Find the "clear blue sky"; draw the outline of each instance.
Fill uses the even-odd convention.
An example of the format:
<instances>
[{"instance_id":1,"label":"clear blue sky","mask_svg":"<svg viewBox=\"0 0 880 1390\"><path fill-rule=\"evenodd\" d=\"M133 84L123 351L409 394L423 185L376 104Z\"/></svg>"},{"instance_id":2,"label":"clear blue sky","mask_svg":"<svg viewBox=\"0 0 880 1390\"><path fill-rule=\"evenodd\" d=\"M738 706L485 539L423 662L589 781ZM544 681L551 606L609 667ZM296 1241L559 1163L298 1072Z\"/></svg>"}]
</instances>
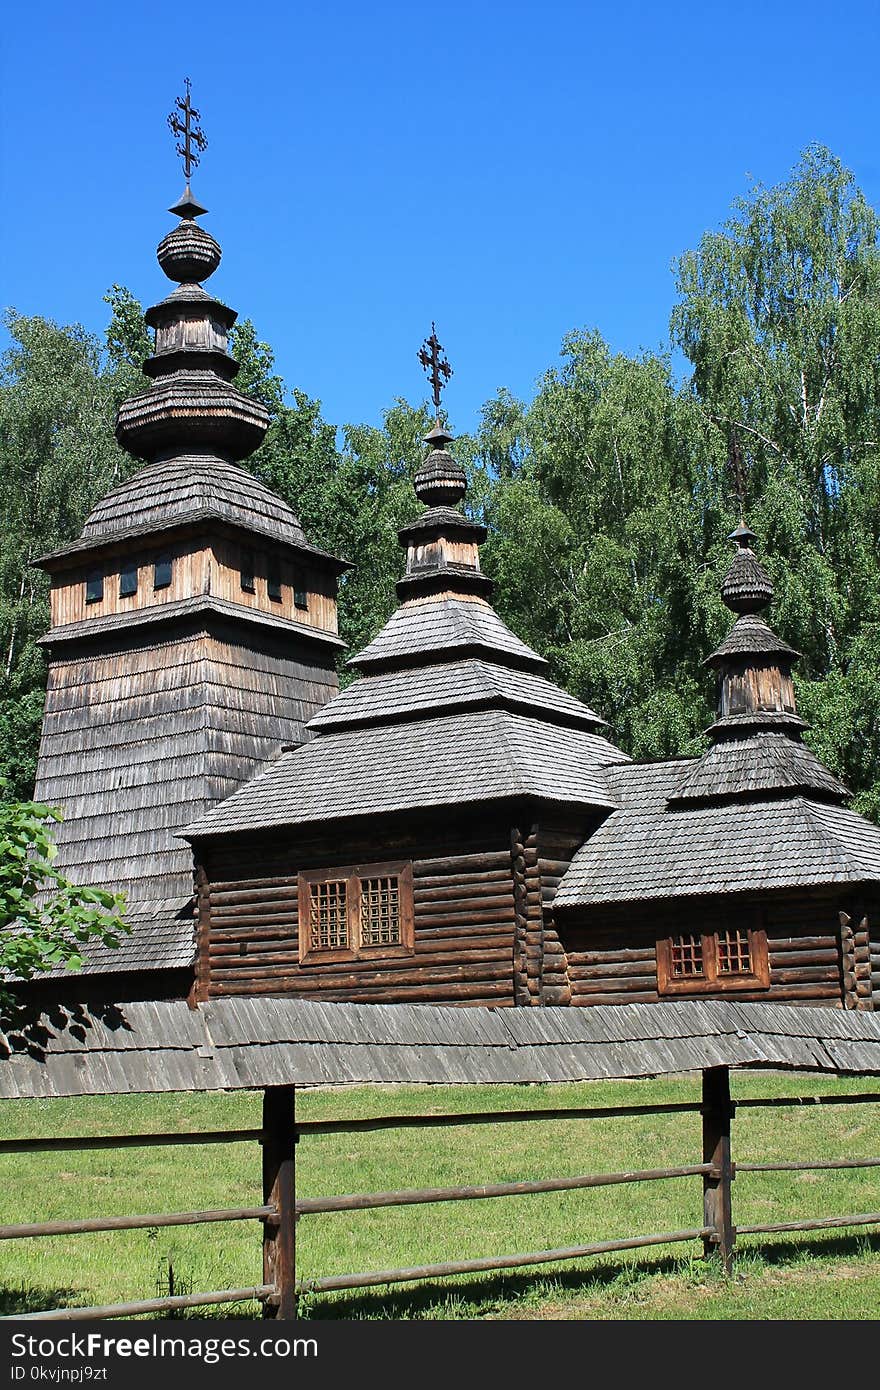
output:
<instances>
[{"instance_id":1,"label":"clear blue sky","mask_svg":"<svg viewBox=\"0 0 880 1390\"><path fill-rule=\"evenodd\" d=\"M631 352L663 344L674 294L672 260L724 220L733 197L785 178L808 142L823 141L851 168L870 200L880 204L880 128L877 86L880 10L875 0L853 0L842 10L811 0L661 3L494 0L381 0L316 3L217 0L211 5L135 0L36 1L6 7L2 36L2 303L101 332L107 318L101 296L115 280L151 304L171 288L154 260L154 246L174 222L165 211L184 183L164 119L188 74L210 144L193 184L225 257L211 284L273 346L282 376L322 400L326 419L376 423L398 394L416 402L426 394L415 354L433 319L455 369L447 404L455 428L475 428L481 404L501 385L528 399L570 328L596 325L616 349Z\"/></svg>"}]
</instances>

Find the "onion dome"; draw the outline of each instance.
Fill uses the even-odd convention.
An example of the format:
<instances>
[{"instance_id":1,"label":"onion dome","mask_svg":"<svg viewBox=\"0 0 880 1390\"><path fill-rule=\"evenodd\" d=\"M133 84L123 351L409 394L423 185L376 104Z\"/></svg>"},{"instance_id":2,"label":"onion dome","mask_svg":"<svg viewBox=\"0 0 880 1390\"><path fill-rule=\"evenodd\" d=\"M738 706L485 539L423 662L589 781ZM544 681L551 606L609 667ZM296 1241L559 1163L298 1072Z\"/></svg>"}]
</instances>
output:
<instances>
[{"instance_id":1,"label":"onion dome","mask_svg":"<svg viewBox=\"0 0 880 1390\"><path fill-rule=\"evenodd\" d=\"M708 731L716 738L741 736L743 730L764 728L798 737L805 724L797 714L791 667L800 654L773 631L759 611L768 606L773 596L773 584L751 548L756 536L742 521L729 538L736 544L737 550L721 586L721 597L737 618L728 635L704 662L718 671L720 679L718 718Z\"/></svg>"},{"instance_id":2,"label":"onion dome","mask_svg":"<svg viewBox=\"0 0 880 1390\"><path fill-rule=\"evenodd\" d=\"M800 740L807 723L797 714L792 667L800 654L774 632L760 612L773 598L773 585L753 551L754 534L742 521L730 538L738 547L720 589L725 604L738 616L727 636L705 661L719 673L718 716L708 731L713 743L702 757L687 764L666 802L669 809L687 809L699 804L802 795L837 803L846 797L847 789Z\"/></svg>"},{"instance_id":3,"label":"onion dome","mask_svg":"<svg viewBox=\"0 0 880 1390\"><path fill-rule=\"evenodd\" d=\"M770 603L774 595L773 584L751 547L757 536L742 520L728 538L736 544L737 549L720 587L721 596L726 606L738 616L728 635L706 659L704 664L723 669L730 662L739 659L753 664L776 659L788 668L801 655L776 634L760 614Z\"/></svg>"},{"instance_id":4,"label":"onion dome","mask_svg":"<svg viewBox=\"0 0 880 1390\"><path fill-rule=\"evenodd\" d=\"M116 438L132 454L149 460L204 452L232 461L243 459L260 446L269 425L268 413L262 404L238 391L231 383L239 367L228 351L228 335L238 315L206 291L199 282L211 276L221 261L221 250L214 238L194 221L206 211L193 197L188 183L183 198L170 210L181 218L177 226L162 239L156 252L160 267L178 285L167 297L147 310L145 320L155 334L155 351L143 365L144 374L153 381L149 388L121 404L117 417Z\"/></svg>"},{"instance_id":5,"label":"onion dome","mask_svg":"<svg viewBox=\"0 0 880 1390\"><path fill-rule=\"evenodd\" d=\"M453 506L462 500L466 491L467 483L464 471L446 450L444 446L454 438L438 425L424 438L430 452L415 476L414 486L417 497L430 507Z\"/></svg>"},{"instance_id":6,"label":"onion dome","mask_svg":"<svg viewBox=\"0 0 880 1390\"><path fill-rule=\"evenodd\" d=\"M773 585L757 558L750 544L758 538L742 521L729 538L736 543L738 548L721 586L721 597L728 608L739 614L756 613L767 607L772 600L774 593Z\"/></svg>"},{"instance_id":7,"label":"onion dome","mask_svg":"<svg viewBox=\"0 0 880 1390\"><path fill-rule=\"evenodd\" d=\"M480 572L479 545L486 537L486 529L465 516L458 508L467 491L467 475L446 448L454 438L441 423L441 393L453 373L432 323L432 330L417 355L431 382L436 424L424 438L429 451L414 477L414 491L428 508L417 520L399 531L400 542L407 550L406 575L397 583L397 593L404 605L411 600L473 598L487 600L492 591L491 581Z\"/></svg>"},{"instance_id":8,"label":"onion dome","mask_svg":"<svg viewBox=\"0 0 880 1390\"><path fill-rule=\"evenodd\" d=\"M402 601L438 594L490 596L493 584L480 570L479 545L486 537L486 528L466 517L458 508L467 491L466 473L445 448L454 439L439 423L424 439L430 450L415 476L414 489L419 500L427 504L427 510L413 522L399 531L400 542L407 550L407 574L397 583L397 592Z\"/></svg>"},{"instance_id":9,"label":"onion dome","mask_svg":"<svg viewBox=\"0 0 880 1390\"><path fill-rule=\"evenodd\" d=\"M219 266L221 258L221 248L214 238L194 221L183 218L178 225L161 240L157 249L157 258L164 273L172 280L179 282L199 282L208 278Z\"/></svg>"}]
</instances>

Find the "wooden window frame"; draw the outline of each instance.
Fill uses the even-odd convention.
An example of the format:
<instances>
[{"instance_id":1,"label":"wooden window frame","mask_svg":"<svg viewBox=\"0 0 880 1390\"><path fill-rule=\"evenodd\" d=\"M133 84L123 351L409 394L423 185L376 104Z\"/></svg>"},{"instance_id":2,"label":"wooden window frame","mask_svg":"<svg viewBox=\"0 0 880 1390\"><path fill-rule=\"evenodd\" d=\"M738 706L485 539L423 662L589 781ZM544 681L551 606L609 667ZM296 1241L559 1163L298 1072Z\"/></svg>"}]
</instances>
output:
<instances>
[{"instance_id":1,"label":"wooden window frame","mask_svg":"<svg viewBox=\"0 0 880 1390\"><path fill-rule=\"evenodd\" d=\"M359 960L376 960L411 955L414 951L413 880L411 860L340 866L298 872L299 960L301 964L317 965ZM394 876L398 879L400 902L400 942L396 944L362 945L360 915L361 879ZM316 883L346 881L347 917L349 946L344 948L322 949L313 947L311 936L311 885Z\"/></svg>"},{"instance_id":2,"label":"wooden window frame","mask_svg":"<svg viewBox=\"0 0 880 1390\"><path fill-rule=\"evenodd\" d=\"M673 932L657 940L657 965L658 993L662 996L729 993L770 989L770 977L768 949L762 913L758 910L746 911L738 918L733 916L717 923L710 931L699 918L692 923L682 923L681 932ZM734 929L747 930L752 971L723 975L719 970L719 934ZM700 936L704 971L702 976L676 977L673 972L672 945L674 938L680 935Z\"/></svg>"}]
</instances>

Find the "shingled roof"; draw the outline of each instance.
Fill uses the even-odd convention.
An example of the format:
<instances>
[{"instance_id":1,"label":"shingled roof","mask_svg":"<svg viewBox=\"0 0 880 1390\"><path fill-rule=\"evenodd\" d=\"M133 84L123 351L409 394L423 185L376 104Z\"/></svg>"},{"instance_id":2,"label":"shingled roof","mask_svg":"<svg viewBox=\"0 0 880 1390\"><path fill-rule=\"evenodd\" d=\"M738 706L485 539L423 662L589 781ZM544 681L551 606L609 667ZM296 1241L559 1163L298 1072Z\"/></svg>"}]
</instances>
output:
<instances>
[{"instance_id":1,"label":"shingled roof","mask_svg":"<svg viewBox=\"0 0 880 1390\"><path fill-rule=\"evenodd\" d=\"M564 1009L500 1009L409 1004L318 1003L297 998L223 998L190 1009L184 1000L152 1001L52 1010L0 1034L0 1099L143 1093L228 1091L278 1085L425 1084L536 1084L663 1075L719 1066L791 1068L839 1074L880 1073L880 1014L728 1000L695 1000Z\"/></svg>"},{"instance_id":2,"label":"shingled roof","mask_svg":"<svg viewBox=\"0 0 880 1390\"><path fill-rule=\"evenodd\" d=\"M604 769L626 757L598 732L602 718L546 678L547 663L506 626L484 596L492 585L480 572L477 547L482 530L449 504L465 494L464 474L443 449L433 449L415 482L418 496L435 502L421 518L431 524L404 528L400 537L408 552L407 574L397 587L404 601L375 639L348 663L363 674L354 684L333 699L309 724L310 742L283 755L274 765L181 832L194 839L314 822L524 797L607 810L617 805L607 786Z\"/></svg>"},{"instance_id":3,"label":"shingled roof","mask_svg":"<svg viewBox=\"0 0 880 1390\"><path fill-rule=\"evenodd\" d=\"M807 746L784 733L764 729L738 738L728 738L715 744L685 772L669 800L670 806L733 798L753 798L758 793L786 793L801 792L839 801L849 793L847 787L825 767Z\"/></svg>"},{"instance_id":4,"label":"shingled roof","mask_svg":"<svg viewBox=\"0 0 880 1390\"><path fill-rule=\"evenodd\" d=\"M803 795L762 796L676 809L674 799L681 785L683 766L692 772L699 760L677 760L616 767L606 773L609 787L622 803L579 849L554 898L554 910L624 902L880 881L880 829L850 810Z\"/></svg>"},{"instance_id":5,"label":"shingled roof","mask_svg":"<svg viewBox=\"0 0 880 1390\"><path fill-rule=\"evenodd\" d=\"M530 671L508 668L484 659L466 658L451 660L445 663L382 673L355 681L309 722L310 730L326 730L401 719L430 711L500 706L520 713L529 713L550 722L596 730L606 723L594 711L550 681Z\"/></svg>"},{"instance_id":6,"label":"shingled roof","mask_svg":"<svg viewBox=\"0 0 880 1390\"><path fill-rule=\"evenodd\" d=\"M188 839L361 816L523 797L608 809L617 805L607 786L604 767L626 757L608 741L585 729L565 727L495 708L321 733L306 744L281 756L271 767L181 832Z\"/></svg>"},{"instance_id":7,"label":"shingled roof","mask_svg":"<svg viewBox=\"0 0 880 1390\"><path fill-rule=\"evenodd\" d=\"M466 654L475 654L540 673L549 670L549 663L516 637L486 601L457 596L405 604L398 608L373 641L347 663L358 671L388 670L432 660L445 660Z\"/></svg>"},{"instance_id":8,"label":"shingled roof","mask_svg":"<svg viewBox=\"0 0 880 1390\"><path fill-rule=\"evenodd\" d=\"M125 912L124 919L130 931L118 937L118 947L108 947L96 941L88 943L84 973L106 975L138 971L183 969L191 966L195 950L195 925L193 899L190 895L176 898L135 901ZM71 972L63 967L56 967L41 978L51 979L69 977Z\"/></svg>"},{"instance_id":9,"label":"shingled roof","mask_svg":"<svg viewBox=\"0 0 880 1390\"><path fill-rule=\"evenodd\" d=\"M706 660L706 664L720 664L723 659L730 656L747 656L756 654L785 656L795 658L800 654L775 634L768 624L758 613L745 613L738 618L728 634Z\"/></svg>"},{"instance_id":10,"label":"shingled roof","mask_svg":"<svg viewBox=\"0 0 880 1390\"><path fill-rule=\"evenodd\" d=\"M142 524L166 523L170 517L182 518L193 512L212 510L251 529L259 529L288 543L300 546L305 544L305 536L297 516L287 503L247 470L220 458L198 455L182 456L149 464L102 498L91 511L83 528L83 535L108 537L114 531Z\"/></svg>"},{"instance_id":11,"label":"shingled roof","mask_svg":"<svg viewBox=\"0 0 880 1390\"><path fill-rule=\"evenodd\" d=\"M800 740L804 722L797 716L789 670L798 653L781 641L758 613L772 599L772 584L751 550L752 532L742 524L731 536L739 548L721 588L724 601L738 616L728 637L709 660L720 669L721 716L711 728L712 744L701 758L616 767L607 772L607 783L621 803L577 852L555 895L554 910L651 900L871 882L880 880L880 829L841 804L848 790Z\"/></svg>"}]
</instances>

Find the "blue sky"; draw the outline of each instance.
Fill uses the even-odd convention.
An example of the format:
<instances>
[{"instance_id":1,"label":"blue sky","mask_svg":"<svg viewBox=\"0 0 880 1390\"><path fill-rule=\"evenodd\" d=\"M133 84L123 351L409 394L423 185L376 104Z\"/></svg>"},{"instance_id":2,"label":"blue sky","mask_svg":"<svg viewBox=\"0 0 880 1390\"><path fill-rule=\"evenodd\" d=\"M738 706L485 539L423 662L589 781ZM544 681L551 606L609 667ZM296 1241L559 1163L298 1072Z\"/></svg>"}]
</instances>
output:
<instances>
[{"instance_id":1,"label":"blue sky","mask_svg":"<svg viewBox=\"0 0 880 1390\"><path fill-rule=\"evenodd\" d=\"M493 0L439 4L376 0L368 4L214 0L213 5L35 1L6 9L2 37L2 303L101 332L107 317L102 295L113 281L126 284L147 304L169 289L153 256L183 182L164 119L188 74L210 144L193 184L225 258L210 286L273 346L282 376L322 400L327 420L377 423L397 395L416 401L427 395L415 354L433 319L456 371L446 397L453 426L475 428L481 404L502 385L529 399L542 372L557 360L563 333L595 325L617 350L631 352L663 345L674 295L673 259L726 218L733 197L785 178L808 142L824 142L850 167L870 200L880 205L880 129L876 77L880 37L880 7L858 0L839 10L809 0L727 4Z\"/></svg>"}]
</instances>

